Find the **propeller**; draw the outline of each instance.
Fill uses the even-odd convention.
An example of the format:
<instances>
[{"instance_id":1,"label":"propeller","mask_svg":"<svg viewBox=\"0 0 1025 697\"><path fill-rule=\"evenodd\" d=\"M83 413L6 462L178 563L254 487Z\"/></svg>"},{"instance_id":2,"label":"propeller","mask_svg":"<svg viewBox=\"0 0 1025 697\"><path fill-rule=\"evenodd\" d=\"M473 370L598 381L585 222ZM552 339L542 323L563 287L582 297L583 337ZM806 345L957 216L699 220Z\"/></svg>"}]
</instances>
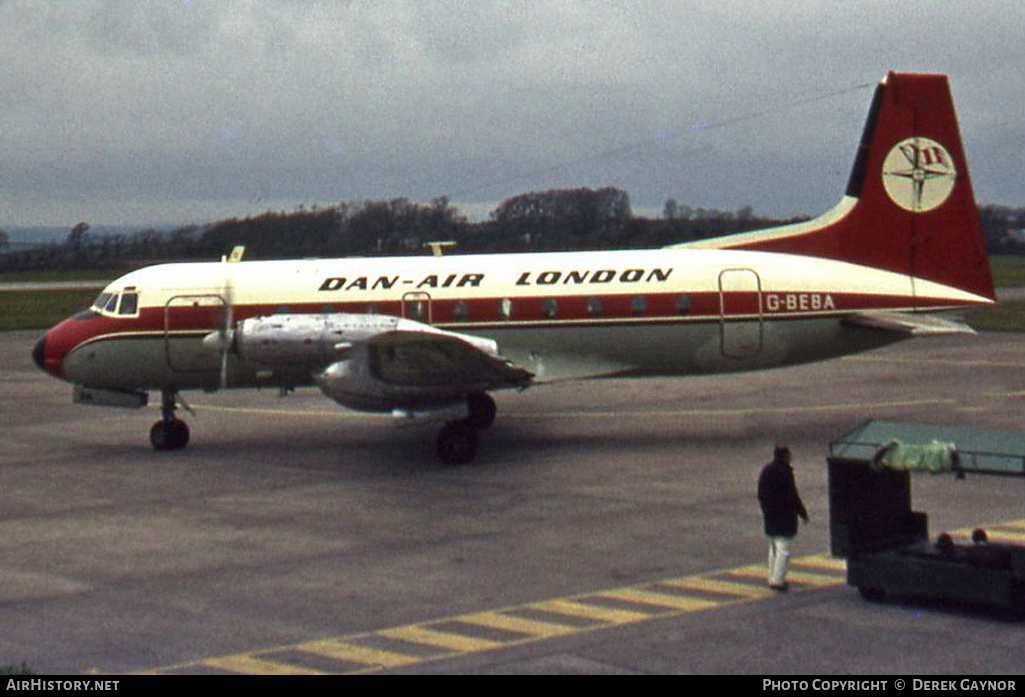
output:
<instances>
[{"instance_id":1,"label":"propeller","mask_svg":"<svg viewBox=\"0 0 1025 697\"><path fill-rule=\"evenodd\" d=\"M221 352L219 389L227 388L228 378L228 363L229 353L234 344L235 335L233 322L234 304L233 264L239 263L244 255L245 246L235 246L229 256L221 257L224 265L224 285L222 291L223 308L220 327L203 338L204 347Z\"/></svg>"}]
</instances>

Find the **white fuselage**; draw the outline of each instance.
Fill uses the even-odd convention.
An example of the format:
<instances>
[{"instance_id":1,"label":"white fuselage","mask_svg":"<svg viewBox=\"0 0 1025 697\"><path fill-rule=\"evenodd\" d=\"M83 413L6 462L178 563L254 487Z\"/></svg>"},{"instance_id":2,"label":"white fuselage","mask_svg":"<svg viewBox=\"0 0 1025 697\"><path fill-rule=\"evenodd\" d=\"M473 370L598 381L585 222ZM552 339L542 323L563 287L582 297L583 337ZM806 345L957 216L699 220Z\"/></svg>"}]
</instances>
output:
<instances>
[{"instance_id":1,"label":"white fuselage","mask_svg":"<svg viewBox=\"0 0 1025 697\"><path fill-rule=\"evenodd\" d=\"M503 356L534 374L536 383L569 378L626 375L674 375L756 369L828 358L885 344L900 337L847 326L845 316L877 312L924 312L991 303L984 297L908 276L832 260L767 252L681 249L643 251L363 258L227 263L162 264L128 274L108 286L92 317L70 319L51 332L64 344L51 350L60 357L62 377L76 383L120 389L215 387L221 360L201 340L222 325L229 305L231 321L278 314L378 314L404 317L445 329L495 340ZM231 359L229 386L309 382L308 369L263 368Z\"/></svg>"}]
</instances>

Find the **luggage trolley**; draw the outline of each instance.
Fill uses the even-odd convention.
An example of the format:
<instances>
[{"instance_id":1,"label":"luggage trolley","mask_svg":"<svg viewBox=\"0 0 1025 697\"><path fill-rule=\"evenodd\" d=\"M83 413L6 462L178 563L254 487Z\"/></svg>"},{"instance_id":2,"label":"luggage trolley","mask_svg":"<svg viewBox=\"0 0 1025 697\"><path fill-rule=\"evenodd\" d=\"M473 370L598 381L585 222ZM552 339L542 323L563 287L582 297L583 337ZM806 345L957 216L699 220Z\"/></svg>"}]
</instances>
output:
<instances>
[{"instance_id":1,"label":"luggage trolley","mask_svg":"<svg viewBox=\"0 0 1025 697\"><path fill-rule=\"evenodd\" d=\"M929 540L927 514L911 510L911 472L918 470L944 471L959 479L970 473L1025 478L1025 434L1009 431L871 420L830 443L828 462L831 552L847 559L847 580L868 600L881 600L889 596L915 597L996 608L1018 614L1025 614L1025 534L1021 544L990 543L982 530L974 532L972 543L957 543L948 535L940 535L934 543Z\"/></svg>"}]
</instances>

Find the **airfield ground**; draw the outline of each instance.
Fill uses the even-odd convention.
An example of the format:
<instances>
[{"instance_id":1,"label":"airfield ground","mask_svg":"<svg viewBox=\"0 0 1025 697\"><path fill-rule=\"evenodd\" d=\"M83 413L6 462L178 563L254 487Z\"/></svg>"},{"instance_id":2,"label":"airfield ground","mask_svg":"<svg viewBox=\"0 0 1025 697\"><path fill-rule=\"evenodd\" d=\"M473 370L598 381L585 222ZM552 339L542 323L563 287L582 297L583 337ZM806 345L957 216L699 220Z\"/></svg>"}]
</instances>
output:
<instances>
[{"instance_id":1,"label":"airfield ground","mask_svg":"<svg viewBox=\"0 0 1025 697\"><path fill-rule=\"evenodd\" d=\"M433 455L435 427L395 429L388 418L347 413L312 390L281 398L271 391L188 395L193 443L183 452L154 454L146 436L156 411L118 411L71 405L69 387L37 371L29 356L38 332L0 333L0 661L46 673L239 673L249 672L889 674L1018 673L1025 624L963 609L896 602L868 603L843 582L842 561L828 558L826 450L829 441L871 417L1025 430L1025 355L1022 335L997 333L913 341L852 358L750 375L579 383L497 395L499 417L471 466L445 467ZM772 594L761 585L765 550L753 486L777 438L792 445L800 489L813 517L796 542L797 565L790 594ZM913 480L914 507L930 514L930 534L982 526L1025 539L1025 480L921 475Z\"/></svg>"}]
</instances>

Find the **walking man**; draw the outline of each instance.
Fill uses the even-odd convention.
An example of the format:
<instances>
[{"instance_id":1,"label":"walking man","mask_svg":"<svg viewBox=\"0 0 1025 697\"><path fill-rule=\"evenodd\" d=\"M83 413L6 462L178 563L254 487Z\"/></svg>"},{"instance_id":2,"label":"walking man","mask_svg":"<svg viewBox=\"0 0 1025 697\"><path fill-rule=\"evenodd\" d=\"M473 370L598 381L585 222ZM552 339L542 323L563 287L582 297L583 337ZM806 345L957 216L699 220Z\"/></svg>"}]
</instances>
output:
<instances>
[{"instance_id":1,"label":"walking man","mask_svg":"<svg viewBox=\"0 0 1025 697\"><path fill-rule=\"evenodd\" d=\"M788 589L786 575L791 543L797 532L797 516L808 523L808 514L798 493L791 464L791 453L787 446L779 444L775 447L773 460L763 468L758 481L758 496L764 519L764 531L769 540L768 565L768 584L773 589L784 593Z\"/></svg>"}]
</instances>

